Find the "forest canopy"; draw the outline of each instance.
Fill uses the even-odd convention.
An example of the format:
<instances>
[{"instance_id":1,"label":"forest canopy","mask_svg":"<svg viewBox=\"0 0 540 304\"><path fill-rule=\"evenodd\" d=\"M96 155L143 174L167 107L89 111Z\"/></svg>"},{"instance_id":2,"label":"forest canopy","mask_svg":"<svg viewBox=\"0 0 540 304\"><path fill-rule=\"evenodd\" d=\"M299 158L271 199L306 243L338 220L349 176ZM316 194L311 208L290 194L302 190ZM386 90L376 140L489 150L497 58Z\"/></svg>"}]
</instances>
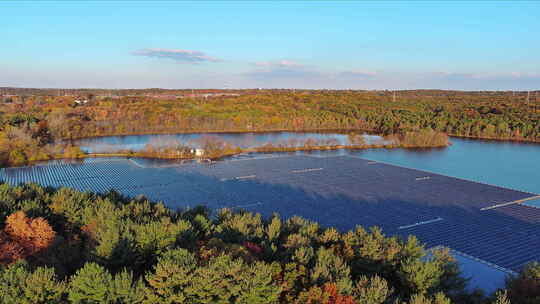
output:
<instances>
[{"instance_id":1,"label":"forest canopy","mask_svg":"<svg viewBox=\"0 0 540 304\"><path fill-rule=\"evenodd\" d=\"M436 304L459 303L488 303L489 299L477 292L471 293L465 289L466 281L461 275L455 260L446 249L427 251L413 235L407 239L386 236L376 227L368 229L359 226L354 230L342 232L299 217L285 219L276 214L268 218L247 211L223 209L214 214L204 207L181 210L170 210L161 203L150 202L143 197L128 199L113 191L103 195L80 192L66 188L54 189L31 184L23 184L15 187L0 183L0 297L3 303L316 303L324 304L355 303L381 304L385 303ZM535 303L539 291L540 267L535 263L509 282L509 292L499 292L493 303L506 303L510 297L516 303Z\"/></svg>"}]
</instances>

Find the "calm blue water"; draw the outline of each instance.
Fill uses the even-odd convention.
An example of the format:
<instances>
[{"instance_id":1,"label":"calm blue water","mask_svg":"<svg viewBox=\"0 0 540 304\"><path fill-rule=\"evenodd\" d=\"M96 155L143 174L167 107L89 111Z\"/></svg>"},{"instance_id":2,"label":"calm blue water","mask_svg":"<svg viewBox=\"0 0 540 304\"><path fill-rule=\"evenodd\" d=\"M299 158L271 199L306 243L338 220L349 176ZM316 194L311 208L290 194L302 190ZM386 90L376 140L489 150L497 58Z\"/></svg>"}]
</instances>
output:
<instances>
[{"instance_id":1,"label":"calm blue water","mask_svg":"<svg viewBox=\"0 0 540 304\"><path fill-rule=\"evenodd\" d=\"M420 151L415 151L399 149L391 150L372 150L357 152L352 154L366 158L418 169L425 170L447 175L534 193L540 193L540 144L529 144L510 142L486 141L452 138L452 146L445 149L432 149Z\"/></svg>"},{"instance_id":2,"label":"calm blue water","mask_svg":"<svg viewBox=\"0 0 540 304\"><path fill-rule=\"evenodd\" d=\"M508 188L540 194L540 144L494 141L489 141L451 138L452 144L449 148L439 149L407 150L403 149L377 149L357 151L348 151L344 150L316 152L322 156L327 155L341 155L346 154L408 167L500 186ZM176 134L168 135L119 136L85 139L78 142L88 151L94 151L106 148L139 149L148 143L165 143L174 140L184 143L196 144L201 137L209 135L191 134ZM328 133L306 133L274 132L276 133L208 134L212 136L217 136L228 142L244 147L261 145L269 142L274 143L285 142L295 139L301 141L309 138L322 139L328 139L333 138L342 144L347 143L347 135ZM540 201L532 201L528 203L540 207ZM379 137L366 135L369 140L377 140Z\"/></svg>"},{"instance_id":3,"label":"calm blue water","mask_svg":"<svg viewBox=\"0 0 540 304\"><path fill-rule=\"evenodd\" d=\"M218 138L228 143L244 148L260 146L269 143L276 144L285 143L295 145L310 139L321 140L328 140L332 139L341 145L348 144L348 136L343 134L329 133L315 133L309 132L305 133L281 132L269 132L267 133L209 133L203 134L197 133L154 135L139 135L103 137L83 139L74 141L74 144L79 145L85 152L108 152L116 150L125 150L127 149L136 151L142 149L148 144L155 146L161 146L176 143L193 147L199 147L203 139L210 137ZM383 139L378 136L363 134L367 142L372 142Z\"/></svg>"},{"instance_id":4,"label":"calm blue water","mask_svg":"<svg viewBox=\"0 0 540 304\"><path fill-rule=\"evenodd\" d=\"M325 154L346 154L406 167L434 172L441 174L533 193L540 194L540 144L502 141L491 141L451 138L452 144L449 148L412 150L402 149L376 149L356 151L339 151L321 152ZM540 207L540 200L527 202L528 204Z\"/></svg>"}]
</instances>

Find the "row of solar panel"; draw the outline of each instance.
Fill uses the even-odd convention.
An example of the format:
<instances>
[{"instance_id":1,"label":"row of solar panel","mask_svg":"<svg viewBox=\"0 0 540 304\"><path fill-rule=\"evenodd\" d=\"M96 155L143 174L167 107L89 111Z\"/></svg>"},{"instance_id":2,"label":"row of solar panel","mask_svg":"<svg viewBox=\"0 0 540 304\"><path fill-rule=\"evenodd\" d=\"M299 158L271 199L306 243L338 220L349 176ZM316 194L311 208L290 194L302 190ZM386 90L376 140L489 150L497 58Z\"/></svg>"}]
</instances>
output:
<instances>
[{"instance_id":1,"label":"row of solar panel","mask_svg":"<svg viewBox=\"0 0 540 304\"><path fill-rule=\"evenodd\" d=\"M523 206L511 205L486 211L479 209L500 202L505 202L526 198L530 194L425 172L357 159L343 157L319 158L301 156L220 162L209 165L190 163L175 167L147 168L125 160L93 160L74 165L62 164L25 168L4 169L0 170L0 178L11 184L31 181L50 186L66 186L85 191L104 192L112 188L128 196L143 194L152 200L163 201L170 207L175 208L204 204L213 209L225 207L241 207L267 215L277 212L286 217L298 215L341 229L350 229L359 224L365 226L380 226L389 233L401 235L415 234L430 246L445 245L505 267L513 268L521 266L525 262L539 257L534 254L540 247L538 223L540 212L525 210ZM445 218L434 222L435 218Z\"/></svg>"}]
</instances>

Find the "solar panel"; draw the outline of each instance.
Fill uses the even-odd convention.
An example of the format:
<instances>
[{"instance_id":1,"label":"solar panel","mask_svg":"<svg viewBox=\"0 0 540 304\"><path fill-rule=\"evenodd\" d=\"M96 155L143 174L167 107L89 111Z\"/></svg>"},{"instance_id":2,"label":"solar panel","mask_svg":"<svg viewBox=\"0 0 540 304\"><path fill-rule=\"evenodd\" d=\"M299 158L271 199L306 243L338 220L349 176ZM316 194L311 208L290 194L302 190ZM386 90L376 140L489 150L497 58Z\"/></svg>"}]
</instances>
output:
<instances>
[{"instance_id":1,"label":"solar panel","mask_svg":"<svg viewBox=\"0 0 540 304\"><path fill-rule=\"evenodd\" d=\"M379 226L387 233L405 237L412 233L429 246L443 245L506 268L517 269L527 262L540 259L540 209L524 205L524 200L535 198L533 194L441 175L348 156L327 157L293 156L277 156L214 162L210 164L155 162L137 159L106 158L87 159L75 164L58 161L34 167L0 169L0 179L13 185L23 182L36 182L45 186L68 186L83 191L104 192L114 189L127 196L142 194L152 200L163 201L171 208L192 207L201 203L214 210L225 207L259 212L267 217L276 211L286 218L297 215L343 230L353 229L356 225Z\"/></svg>"}]
</instances>

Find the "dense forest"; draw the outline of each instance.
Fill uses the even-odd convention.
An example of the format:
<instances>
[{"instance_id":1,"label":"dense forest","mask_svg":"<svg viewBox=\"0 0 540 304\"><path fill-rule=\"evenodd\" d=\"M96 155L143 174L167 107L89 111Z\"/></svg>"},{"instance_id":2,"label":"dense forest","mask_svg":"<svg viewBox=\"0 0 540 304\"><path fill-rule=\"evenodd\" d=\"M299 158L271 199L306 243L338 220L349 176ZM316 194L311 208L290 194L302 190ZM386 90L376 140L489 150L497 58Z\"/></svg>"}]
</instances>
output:
<instances>
[{"instance_id":1,"label":"dense forest","mask_svg":"<svg viewBox=\"0 0 540 304\"><path fill-rule=\"evenodd\" d=\"M508 303L537 303L540 298L540 265L532 264L516 277L509 278L507 289L487 298L479 292L468 293L464 288L466 283L449 251L442 249L428 251L412 236L405 240L386 236L377 228L366 229L359 227L352 231L342 232L299 217L283 219L276 214L269 218L244 211L223 209L213 215L204 207L182 210L167 209L163 204L150 202L143 197L129 200L114 192L101 195L66 189L43 188L34 184L11 186L0 183L0 298L2 303L229 303L391 304Z\"/></svg>"},{"instance_id":2,"label":"dense forest","mask_svg":"<svg viewBox=\"0 0 540 304\"><path fill-rule=\"evenodd\" d=\"M431 130L454 136L540 142L540 103L536 93L429 91L339 91L239 90L231 91L209 90L200 91L180 90L172 91L155 89L143 90L64 90L61 96L53 95L57 90L21 89L4 89L5 93L16 93L21 95L4 95L0 100L0 163L21 164L33 160L80 155L80 150L69 145L69 139L99 136L137 134L193 132L249 132L285 130L290 131L317 131L330 130L348 132L371 132L384 135Z\"/></svg>"}]
</instances>

